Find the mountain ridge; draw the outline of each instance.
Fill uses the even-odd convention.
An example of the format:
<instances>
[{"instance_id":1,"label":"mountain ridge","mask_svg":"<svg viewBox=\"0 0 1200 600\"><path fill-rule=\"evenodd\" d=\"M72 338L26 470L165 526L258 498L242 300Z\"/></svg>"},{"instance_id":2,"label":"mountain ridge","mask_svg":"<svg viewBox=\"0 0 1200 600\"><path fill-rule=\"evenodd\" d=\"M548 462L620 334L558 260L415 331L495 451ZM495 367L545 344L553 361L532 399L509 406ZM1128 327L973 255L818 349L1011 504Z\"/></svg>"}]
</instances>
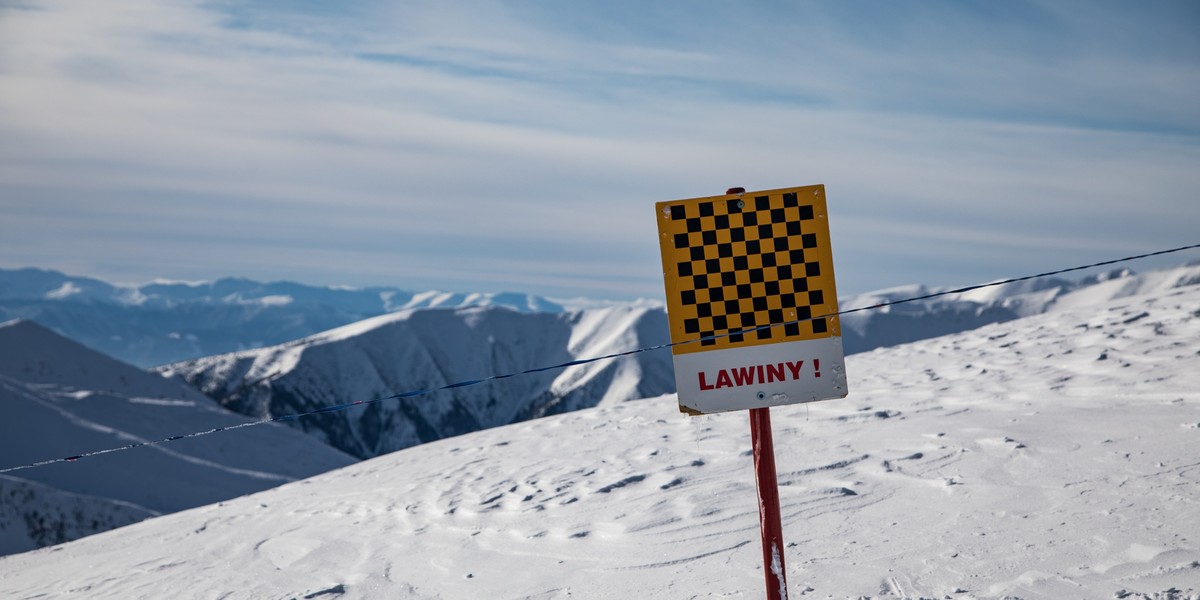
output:
<instances>
[{"instance_id":1,"label":"mountain ridge","mask_svg":"<svg viewBox=\"0 0 1200 600\"><path fill-rule=\"evenodd\" d=\"M29 269L0 269L0 320L30 319L106 354L144 368L197 357L281 343L371 317L405 309L477 306L502 306L525 312L563 312L564 306L547 298L512 292L483 293L415 292L384 286L358 288L308 285L287 281L263 283L243 278L226 278L205 282L178 282L160 281L137 285L115 285L94 278L71 276L53 270Z\"/></svg>"},{"instance_id":2,"label":"mountain ridge","mask_svg":"<svg viewBox=\"0 0 1200 600\"><path fill-rule=\"evenodd\" d=\"M156 368L157 373L180 380L233 410L259 418L310 411L335 404L390 396L401 390L431 390L457 382L571 362L589 353L611 354L666 343L666 313L648 308L616 307L561 313L523 313L497 308L407 310L379 316L276 346L192 360ZM366 458L433 440L536 417L665 393L674 388L668 353L640 354L607 362L577 365L506 380L504 386L477 386L471 390L447 390L293 423L355 457Z\"/></svg>"},{"instance_id":3,"label":"mountain ridge","mask_svg":"<svg viewBox=\"0 0 1200 600\"><path fill-rule=\"evenodd\" d=\"M404 310L493 306L529 313L558 313L619 306L663 309L660 301L607 302L583 299L555 300L517 292L471 293L430 291L413 292L394 287L319 287L285 281L264 283L242 278L225 278L207 282L153 282L136 286L117 286L100 280L38 269L0 270L0 321L16 318L34 320L70 338L119 359L145 368L213 355L280 344L376 316ZM1129 283L1145 278L1129 269L1117 269L1077 279L1043 278L980 289L958 295L912 302L869 313L854 313L843 316L844 348L850 354L964 330L1050 310L1065 297L1087 288L1113 286L1114 281ZM945 291L950 288L910 285L840 298L842 310ZM1183 268L1195 282L1200 279L1194 263Z\"/></svg>"}]
</instances>

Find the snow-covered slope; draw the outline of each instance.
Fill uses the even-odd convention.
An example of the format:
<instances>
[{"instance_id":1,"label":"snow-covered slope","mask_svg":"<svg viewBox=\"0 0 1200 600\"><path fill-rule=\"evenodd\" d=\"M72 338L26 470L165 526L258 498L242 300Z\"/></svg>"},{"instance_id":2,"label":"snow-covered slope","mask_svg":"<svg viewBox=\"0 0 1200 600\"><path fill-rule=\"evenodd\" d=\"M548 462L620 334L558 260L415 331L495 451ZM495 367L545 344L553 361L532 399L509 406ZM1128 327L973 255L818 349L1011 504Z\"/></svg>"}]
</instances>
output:
<instances>
[{"instance_id":1,"label":"snow-covered slope","mask_svg":"<svg viewBox=\"0 0 1200 600\"><path fill-rule=\"evenodd\" d=\"M568 362L578 358L604 355L665 343L667 332L665 312L640 307L613 307L566 313L521 313L502 308L403 311L370 319L282 345L188 361L156 369L165 376L179 378L233 410L261 418L296 413L357 400L367 400L415 390L433 389L452 383ZM541 416L666 393L675 389L669 354L659 352L545 372L470 389L449 390L392 403L375 404L362 411L336 413L290 422L347 453L366 458L433 440Z\"/></svg>"},{"instance_id":2,"label":"snow-covered slope","mask_svg":"<svg viewBox=\"0 0 1200 600\"><path fill-rule=\"evenodd\" d=\"M1200 599L1200 287L1193 286L1101 305L1021 319L968 332L848 357L848 399L773 409L788 575L793 598ZM151 520L56 547L0 559L0 597L156 598L168 591L174 597L307 598L756 598L762 595L757 513L746 416L738 413L689 418L677 413L672 396L543 418L426 444L255 495Z\"/></svg>"},{"instance_id":3,"label":"snow-covered slope","mask_svg":"<svg viewBox=\"0 0 1200 600\"><path fill-rule=\"evenodd\" d=\"M63 463L12 472L0 482L4 518L0 530L0 551L19 551L66 540L152 515L189 508L257 491L352 463L353 458L287 428L266 424L249 436L218 434L90 458L86 465ZM0 469L9 467L245 422L246 418L224 409L200 393L90 350L27 320L0 323Z\"/></svg>"},{"instance_id":4,"label":"snow-covered slope","mask_svg":"<svg viewBox=\"0 0 1200 600\"><path fill-rule=\"evenodd\" d=\"M14 477L0 475L0 555L17 553L66 542L140 521L159 514L142 507L113 499L70 493L53 487Z\"/></svg>"}]
</instances>

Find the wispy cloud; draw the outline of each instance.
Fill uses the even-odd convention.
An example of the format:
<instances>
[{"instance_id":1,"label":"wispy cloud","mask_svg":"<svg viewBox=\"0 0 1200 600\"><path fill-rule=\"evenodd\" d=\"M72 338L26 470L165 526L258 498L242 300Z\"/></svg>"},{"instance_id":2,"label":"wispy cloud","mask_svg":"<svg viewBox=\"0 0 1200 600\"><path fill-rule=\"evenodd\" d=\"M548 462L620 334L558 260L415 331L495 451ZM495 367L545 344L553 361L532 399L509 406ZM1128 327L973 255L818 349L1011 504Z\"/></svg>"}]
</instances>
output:
<instances>
[{"instance_id":1,"label":"wispy cloud","mask_svg":"<svg viewBox=\"0 0 1200 600\"><path fill-rule=\"evenodd\" d=\"M539 291L556 295L653 296L660 294L652 202L721 192L729 185L763 188L823 182L829 186L841 290L857 291L909 282L954 283L1028 271L1045 263L1110 257L1111 251L1195 241L1200 79L1199 11L1187 3L908 3L606 3L602 6L512 2L299 3L123 0L103 3L33 2L0 6L0 262L135 279L246 276L338 283Z\"/></svg>"}]
</instances>

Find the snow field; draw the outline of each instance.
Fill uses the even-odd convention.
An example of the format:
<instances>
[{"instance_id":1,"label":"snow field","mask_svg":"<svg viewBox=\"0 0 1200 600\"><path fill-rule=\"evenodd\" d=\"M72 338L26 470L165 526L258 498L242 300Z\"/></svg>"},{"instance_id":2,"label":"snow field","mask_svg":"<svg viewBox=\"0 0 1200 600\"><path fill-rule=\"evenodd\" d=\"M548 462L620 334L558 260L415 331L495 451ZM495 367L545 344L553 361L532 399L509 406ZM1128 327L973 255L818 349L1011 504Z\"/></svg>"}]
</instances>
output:
<instances>
[{"instance_id":1,"label":"snow field","mask_svg":"<svg viewBox=\"0 0 1200 600\"><path fill-rule=\"evenodd\" d=\"M851 395L845 400L772 409L789 577L792 596L822 598L1200 598L1200 354L1200 289L1193 286L1150 297L1125 298L1097 308L1042 315L924 342L847 357ZM756 598L762 595L761 557L747 418L740 413L695 417L679 415L671 395L524 422L425 444L260 493L159 518L60 546L0 559L0 596L9 597L196 598Z\"/></svg>"}]
</instances>

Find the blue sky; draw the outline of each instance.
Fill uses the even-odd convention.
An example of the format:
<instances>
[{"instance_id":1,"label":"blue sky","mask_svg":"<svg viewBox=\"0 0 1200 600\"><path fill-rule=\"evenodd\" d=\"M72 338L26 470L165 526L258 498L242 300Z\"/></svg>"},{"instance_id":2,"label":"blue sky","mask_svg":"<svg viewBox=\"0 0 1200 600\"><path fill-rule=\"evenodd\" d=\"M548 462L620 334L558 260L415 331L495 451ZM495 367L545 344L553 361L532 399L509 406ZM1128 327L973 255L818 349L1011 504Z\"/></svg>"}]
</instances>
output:
<instances>
[{"instance_id":1,"label":"blue sky","mask_svg":"<svg viewBox=\"0 0 1200 600\"><path fill-rule=\"evenodd\" d=\"M107 0L103 2L0 0L0 267L47 267L119 282L235 276L334 285L394 285L414 290L513 291L620 299L663 295L653 209L656 201L716 194L735 184L751 189L826 184L839 289L844 294L914 283L965 285L1200 241L1200 2L1175 2L335 2ZM1197 258L1196 252L1159 261L1164 264Z\"/></svg>"}]
</instances>

